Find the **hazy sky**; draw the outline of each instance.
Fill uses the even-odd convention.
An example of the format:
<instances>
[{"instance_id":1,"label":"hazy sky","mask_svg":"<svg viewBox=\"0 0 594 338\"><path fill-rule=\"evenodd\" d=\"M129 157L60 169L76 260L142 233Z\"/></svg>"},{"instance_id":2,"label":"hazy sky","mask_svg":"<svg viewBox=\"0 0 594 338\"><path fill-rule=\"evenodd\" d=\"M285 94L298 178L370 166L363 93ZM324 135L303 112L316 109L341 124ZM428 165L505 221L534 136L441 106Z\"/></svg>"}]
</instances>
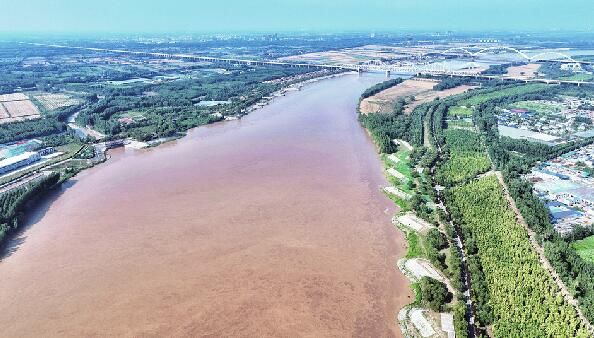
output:
<instances>
[{"instance_id":1,"label":"hazy sky","mask_svg":"<svg viewBox=\"0 0 594 338\"><path fill-rule=\"evenodd\" d=\"M0 0L2 15L0 22L0 32L176 32L271 31L353 31L440 30L474 31L487 30L592 30L594 26L594 0L356 0L165 0Z\"/></svg>"}]
</instances>

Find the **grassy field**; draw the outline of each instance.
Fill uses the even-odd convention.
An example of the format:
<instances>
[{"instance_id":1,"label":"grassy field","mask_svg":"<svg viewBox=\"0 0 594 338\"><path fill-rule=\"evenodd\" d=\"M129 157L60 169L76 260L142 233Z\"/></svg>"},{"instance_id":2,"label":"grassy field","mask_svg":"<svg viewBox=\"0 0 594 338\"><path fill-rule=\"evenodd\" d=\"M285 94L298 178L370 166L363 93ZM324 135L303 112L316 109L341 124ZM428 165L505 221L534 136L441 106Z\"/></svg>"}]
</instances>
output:
<instances>
[{"instance_id":1,"label":"grassy field","mask_svg":"<svg viewBox=\"0 0 594 338\"><path fill-rule=\"evenodd\" d=\"M419 235L415 232L414 231L410 231L406 233L408 244L406 258L411 259L409 258L414 258L423 256L424 252L423 243L422 245L422 240Z\"/></svg>"},{"instance_id":2,"label":"grassy field","mask_svg":"<svg viewBox=\"0 0 594 338\"><path fill-rule=\"evenodd\" d=\"M461 105L466 106L476 106L485 102L492 100L506 97L510 96L519 95L537 92L546 88L547 84L528 84L526 85L516 86L493 91L488 91L473 96L461 102Z\"/></svg>"},{"instance_id":3,"label":"grassy field","mask_svg":"<svg viewBox=\"0 0 594 338\"><path fill-rule=\"evenodd\" d=\"M569 76L561 77L562 80L575 81L592 81L590 80L594 79L594 75L590 74L589 74L579 73L581 74L576 74Z\"/></svg>"},{"instance_id":4,"label":"grassy field","mask_svg":"<svg viewBox=\"0 0 594 338\"><path fill-rule=\"evenodd\" d=\"M582 258L591 262L594 262L594 236L591 236L573 243L572 242L572 246Z\"/></svg>"},{"instance_id":5,"label":"grassy field","mask_svg":"<svg viewBox=\"0 0 594 338\"><path fill-rule=\"evenodd\" d=\"M536 101L521 101L513 103L510 108L524 109L528 110L532 112L546 114L551 114L559 112L561 109L559 105Z\"/></svg>"},{"instance_id":6,"label":"grassy field","mask_svg":"<svg viewBox=\"0 0 594 338\"><path fill-rule=\"evenodd\" d=\"M412 170L409 165L411 151L401 147L399 151L395 153L396 157L400 160L397 164L388 159L386 154L382 154L382 158L385 170L392 168L404 175L407 179L403 180L386 173L386 177L391 185L396 187L402 191L411 194L414 192L409 186L408 182L412 180ZM400 199L388 193L388 197L396 203L401 209L402 212L410 209L410 206L408 202Z\"/></svg>"},{"instance_id":7,"label":"grassy field","mask_svg":"<svg viewBox=\"0 0 594 338\"><path fill-rule=\"evenodd\" d=\"M410 161L409 157L412 151L400 149L396 154L400 161L400 162L393 166L395 169L404 175L409 179L412 179L412 170L409 165Z\"/></svg>"},{"instance_id":8,"label":"grassy field","mask_svg":"<svg viewBox=\"0 0 594 338\"><path fill-rule=\"evenodd\" d=\"M448 110L448 115L451 116L455 116L468 117L472 116L473 112L474 111L470 108L465 106L455 106L457 107L453 107Z\"/></svg>"},{"instance_id":9,"label":"grassy field","mask_svg":"<svg viewBox=\"0 0 594 338\"><path fill-rule=\"evenodd\" d=\"M447 123L448 128L453 128L451 129L458 128L464 128L473 129L474 127L474 125L472 121L470 121L461 119L459 120L448 120Z\"/></svg>"}]
</instances>

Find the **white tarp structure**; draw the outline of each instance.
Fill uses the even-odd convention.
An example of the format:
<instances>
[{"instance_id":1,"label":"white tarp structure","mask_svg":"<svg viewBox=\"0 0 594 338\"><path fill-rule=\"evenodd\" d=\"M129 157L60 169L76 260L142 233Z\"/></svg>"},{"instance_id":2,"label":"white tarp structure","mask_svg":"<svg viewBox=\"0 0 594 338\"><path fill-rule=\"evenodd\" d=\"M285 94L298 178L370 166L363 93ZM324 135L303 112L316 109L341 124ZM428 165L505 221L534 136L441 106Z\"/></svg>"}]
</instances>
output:
<instances>
[{"instance_id":1,"label":"white tarp structure","mask_svg":"<svg viewBox=\"0 0 594 338\"><path fill-rule=\"evenodd\" d=\"M400 162L400 160L395 154L391 154L386 157L391 161L396 164Z\"/></svg>"},{"instance_id":2,"label":"white tarp structure","mask_svg":"<svg viewBox=\"0 0 594 338\"><path fill-rule=\"evenodd\" d=\"M404 265L405 269L411 273L416 280L417 280L423 277L428 277L444 282L443 278L438 272L429 262L419 259L414 258L405 261Z\"/></svg>"},{"instance_id":3,"label":"white tarp structure","mask_svg":"<svg viewBox=\"0 0 594 338\"><path fill-rule=\"evenodd\" d=\"M395 169L393 168L388 168L387 171L390 175L395 177L401 180L407 179L405 178L407 177Z\"/></svg>"},{"instance_id":4,"label":"white tarp structure","mask_svg":"<svg viewBox=\"0 0 594 338\"><path fill-rule=\"evenodd\" d=\"M447 333L448 338L455 338L454 318L452 313L440 313L441 325L442 330Z\"/></svg>"},{"instance_id":5,"label":"white tarp structure","mask_svg":"<svg viewBox=\"0 0 594 338\"><path fill-rule=\"evenodd\" d=\"M421 219L412 213L407 213L396 218L397 222L413 230L419 232L425 232L434 227L434 226L424 220Z\"/></svg>"},{"instance_id":6,"label":"white tarp structure","mask_svg":"<svg viewBox=\"0 0 594 338\"><path fill-rule=\"evenodd\" d=\"M385 187L384 190L388 193L393 195L397 197L405 200L409 200L411 197L411 195L402 191L399 189L395 187L391 186L387 187Z\"/></svg>"},{"instance_id":7,"label":"white tarp structure","mask_svg":"<svg viewBox=\"0 0 594 338\"><path fill-rule=\"evenodd\" d=\"M410 320L414 326L419 332L422 337L430 337L436 334L436 333L431 324L425 317L423 313L426 310L415 308L410 310L409 315Z\"/></svg>"}]
</instances>

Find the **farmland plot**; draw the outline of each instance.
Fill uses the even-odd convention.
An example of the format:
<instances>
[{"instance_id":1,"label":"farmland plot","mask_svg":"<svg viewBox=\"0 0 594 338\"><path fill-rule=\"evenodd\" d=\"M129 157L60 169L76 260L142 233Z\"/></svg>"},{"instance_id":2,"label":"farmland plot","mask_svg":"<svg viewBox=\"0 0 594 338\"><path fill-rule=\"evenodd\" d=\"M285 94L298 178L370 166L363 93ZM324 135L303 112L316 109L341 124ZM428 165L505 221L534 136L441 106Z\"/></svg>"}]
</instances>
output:
<instances>
[{"instance_id":1,"label":"farmland plot","mask_svg":"<svg viewBox=\"0 0 594 338\"><path fill-rule=\"evenodd\" d=\"M28 98L25 94L21 93L14 93L10 94L4 94L0 95L0 102L18 101L21 100L28 100Z\"/></svg>"},{"instance_id":2,"label":"farmland plot","mask_svg":"<svg viewBox=\"0 0 594 338\"><path fill-rule=\"evenodd\" d=\"M11 117L37 116L38 117L40 113L36 106L29 100L23 100L21 101L15 101L3 102L3 104L6 109Z\"/></svg>"},{"instance_id":3,"label":"farmland plot","mask_svg":"<svg viewBox=\"0 0 594 338\"><path fill-rule=\"evenodd\" d=\"M10 117L7 112L2 103L0 103L0 119L5 119Z\"/></svg>"},{"instance_id":4,"label":"farmland plot","mask_svg":"<svg viewBox=\"0 0 594 338\"><path fill-rule=\"evenodd\" d=\"M45 109L50 110L54 110L62 108L79 104L80 102L79 100L68 95L62 94L44 93L45 94L40 94L34 96Z\"/></svg>"}]
</instances>

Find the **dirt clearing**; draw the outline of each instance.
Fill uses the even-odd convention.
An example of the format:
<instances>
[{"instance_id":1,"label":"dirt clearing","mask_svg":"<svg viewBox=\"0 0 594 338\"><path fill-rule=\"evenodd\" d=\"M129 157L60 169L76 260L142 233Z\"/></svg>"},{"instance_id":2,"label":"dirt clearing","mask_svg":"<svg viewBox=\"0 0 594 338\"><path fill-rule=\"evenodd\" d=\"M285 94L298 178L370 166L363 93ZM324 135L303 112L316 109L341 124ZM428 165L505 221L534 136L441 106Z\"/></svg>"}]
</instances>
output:
<instances>
[{"instance_id":1,"label":"dirt clearing","mask_svg":"<svg viewBox=\"0 0 594 338\"><path fill-rule=\"evenodd\" d=\"M466 85L459 86L454 88L438 91L433 90L433 87L439 82L435 80L415 78L404 81L398 85L385 90L375 95L365 99L361 102L360 109L361 113L365 114L374 113L388 113L393 111L394 104L399 98L407 98L407 104L405 109L405 113L409 114L418 106L424 103L430 102L436 98L442 98L463 93L475 87Z\"/></svg>"},{"instance_id":2,"label":"dirt clearing","mask_svg":"<svg viewBox=\"0 0 594 338\"><path fill-rule=\"evenodd\" d=\"M415 99L412 103L408 104L405 110L405 113L409 114L418 106L424 103L430 102L437 98L443 98L464 93L467 91L477 87L466 85L462 85L457 87L441 91L437 91L431 90L420 94L415 96Z\"/></svg>"},{"instance_id":3,"label":"dirt clearing","mask_svg":"<svg viewBox=\"0 0 594 338\"><path fill-rule=\"evenodd\" d=\"M542 65L533 63L519 66L513 66L508 68L506 76L509 77L519 78L526 79L531 79L536 77L541 66Z\"/></svg>"},{"instance_id":4,"label":"dirt clearing","mask_svg":"<svg viewBox=\"0 0 594 338\"><path fill-rule=\"evenodd\" d=\"M14 93L12 94L6 94L0 95L0 124L25 120L40 118L40 113L38 109L29 99L25 94L19 93Z\"/></svg>"},{"instance_id":5,"label":"dirt clearing","mask_svg":"<svg viewBox=\"0 0 594 338\"><path fill-rule=\"evenodd\" d=\"M0 102L18 101L21 100L28 100L28 97L22 93L13 93L11 94L4 94L0 95Z\"/></svg>"}]
</instances>

